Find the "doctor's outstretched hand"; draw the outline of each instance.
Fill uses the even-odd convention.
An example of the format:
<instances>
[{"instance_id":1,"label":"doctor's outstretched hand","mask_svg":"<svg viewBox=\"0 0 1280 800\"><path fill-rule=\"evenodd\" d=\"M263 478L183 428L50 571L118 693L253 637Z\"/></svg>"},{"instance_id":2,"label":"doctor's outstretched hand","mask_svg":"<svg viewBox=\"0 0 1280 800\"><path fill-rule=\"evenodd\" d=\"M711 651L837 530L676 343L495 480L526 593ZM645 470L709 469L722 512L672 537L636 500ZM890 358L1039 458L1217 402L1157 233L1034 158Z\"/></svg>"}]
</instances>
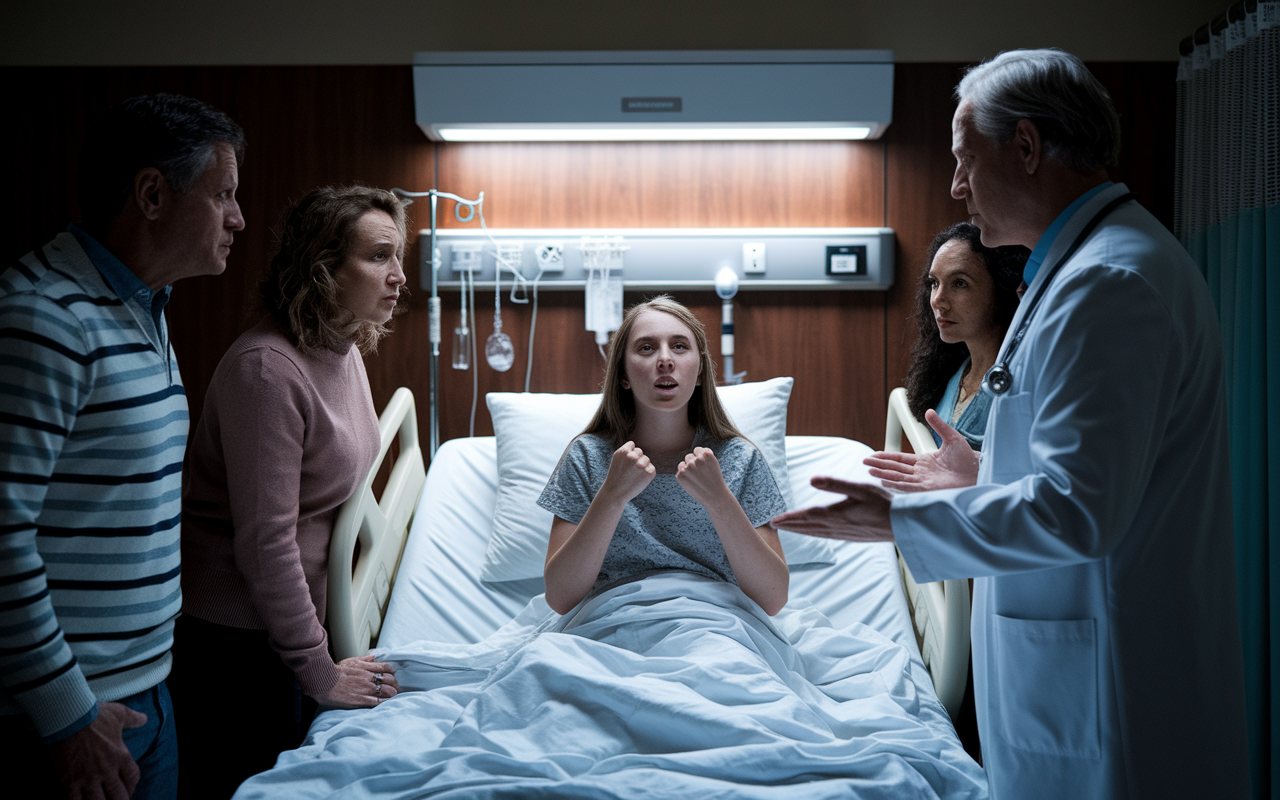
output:
<instances>
[{"instance_id":1,"label":"doctor's outstretched hand","mask_svg":"<svg viewBox=\"0 0 1280 800\"><path fill-rule=\"evenodd\" d=\"M860 542L893 541L890 514L891 494L884 489L867 483L856 483L829 477L814 477L810 484L821 490L844 494L847 498L829 506L820 506L787 512L772 519L769 524L775 528L812 536Z\"/></svg>"},{"instance_id":2,"label":"doctor's outstretched hand","mask_svg":"<svg viewBox=\"0 0 1280 800\"><path fill-rule=\"evenodd\" d=\"M979 462L978 455L959 432L945 423L937 413L931 409L925 412L926 421L942 439L942 445L937 451L922 455L907 453L878 452L864 459L871 475L881 480L884 487L903 492L916 492L976 485Z\"/></svg>"}]
</instances>

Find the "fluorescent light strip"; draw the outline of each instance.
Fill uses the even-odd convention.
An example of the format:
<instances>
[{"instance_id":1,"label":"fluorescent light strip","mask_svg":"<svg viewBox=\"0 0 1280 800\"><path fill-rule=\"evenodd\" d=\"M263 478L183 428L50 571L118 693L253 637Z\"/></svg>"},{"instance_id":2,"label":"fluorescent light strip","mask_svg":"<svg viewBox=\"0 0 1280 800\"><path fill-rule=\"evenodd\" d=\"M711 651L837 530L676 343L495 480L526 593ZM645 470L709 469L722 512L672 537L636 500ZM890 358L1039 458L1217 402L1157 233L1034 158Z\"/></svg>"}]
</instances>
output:
<instances>
[{"instance_id":1,"label":"fluorescent light strip","mask_svg":"<svg viewBox=\"0 0 1280 800\"><path fill-rule=\"evenodd\" d=\"M480 128L444 127L436 129L441 140L463 142L552 142L627 141L716 141L855 140L864 139L870 134L871 128L860 126L839 127L681 128Z\"/></svg>"}]
</instances>

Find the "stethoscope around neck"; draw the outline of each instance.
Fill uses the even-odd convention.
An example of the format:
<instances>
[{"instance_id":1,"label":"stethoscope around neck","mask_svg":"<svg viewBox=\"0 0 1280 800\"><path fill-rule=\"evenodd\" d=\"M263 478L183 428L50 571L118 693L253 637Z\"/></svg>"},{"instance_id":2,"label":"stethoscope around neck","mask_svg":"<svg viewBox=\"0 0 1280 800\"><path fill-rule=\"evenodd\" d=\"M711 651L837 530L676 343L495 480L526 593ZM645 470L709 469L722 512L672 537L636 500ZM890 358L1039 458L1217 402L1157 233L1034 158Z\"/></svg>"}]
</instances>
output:
<instances>
[{"instance_id":1,"label":"stethoscope around neck","mask_svg":"<svg viewBox=\"0 0 1280 800\"><path fill-rule=\"evenodd\" d=\"M1136 193L1129 192L1111 201L1092 217L1068 249L1047 273L1043 288L1032 298L1031 302L1007 348L994 366L989 369L984 377L982 388L995 395L1005 394L1012 387L1013 377L1008 365L1027 331L1033 315L1037 309L1041 298L1047 293L1048 287L1060 269L1074 254L1101 221L1120 205L1137 197Z\"/></svg>"}]
</instances>

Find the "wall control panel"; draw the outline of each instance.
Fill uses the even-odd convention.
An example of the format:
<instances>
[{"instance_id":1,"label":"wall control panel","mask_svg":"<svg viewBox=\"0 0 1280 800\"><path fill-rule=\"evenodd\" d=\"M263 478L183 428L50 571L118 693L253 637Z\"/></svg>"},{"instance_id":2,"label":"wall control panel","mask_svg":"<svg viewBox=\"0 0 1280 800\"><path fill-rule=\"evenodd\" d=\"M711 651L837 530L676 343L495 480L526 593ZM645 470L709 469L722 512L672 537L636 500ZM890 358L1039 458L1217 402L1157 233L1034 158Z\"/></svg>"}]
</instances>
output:
<instances>
[{"instance_id":1,"label":"wall control panel","mask_svg":"<svg viewBox=\"0 0 1280 800\"><path fill-rule=\"evenodd\" d=\"M740 291L821 289L885 291L894 283L895 238L892 228L657 229L483 229L469 227L438 229L436 247L439 257L437 284L440 290L457 289L468 275L477 287L492 287L500 253L504 286L516 279L515 271L528 282L538 277L540 290L583 290L588 276L584 248L598 247L604 239L622 244L622 279L627 290L660 290L713 289L718 271L727 266L738 274ZM420 231L422 288L430 289L429 231Z\"/></svg>"}]
</instances>

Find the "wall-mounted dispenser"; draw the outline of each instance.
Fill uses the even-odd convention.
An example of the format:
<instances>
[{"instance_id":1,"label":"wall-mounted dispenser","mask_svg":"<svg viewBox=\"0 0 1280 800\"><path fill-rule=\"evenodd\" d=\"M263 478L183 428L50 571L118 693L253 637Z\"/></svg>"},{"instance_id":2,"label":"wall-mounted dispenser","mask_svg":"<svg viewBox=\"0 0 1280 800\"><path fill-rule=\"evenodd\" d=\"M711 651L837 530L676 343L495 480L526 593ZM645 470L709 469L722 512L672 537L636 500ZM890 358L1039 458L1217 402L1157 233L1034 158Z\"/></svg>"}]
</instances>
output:
<instances>
[{"instance_id":1,"label":"wall-mounted dispenser","mask_svg":"<svg viewBox=\"0 0 1280 800\"><path fill-rule=\"evenodd\" d=\"M802 50L792 51L453 52L418 52L413 62L416 122L435 141L811 140L877 139L892 120L893 52L885 50Z\"/></svg>"}]
</instances>

